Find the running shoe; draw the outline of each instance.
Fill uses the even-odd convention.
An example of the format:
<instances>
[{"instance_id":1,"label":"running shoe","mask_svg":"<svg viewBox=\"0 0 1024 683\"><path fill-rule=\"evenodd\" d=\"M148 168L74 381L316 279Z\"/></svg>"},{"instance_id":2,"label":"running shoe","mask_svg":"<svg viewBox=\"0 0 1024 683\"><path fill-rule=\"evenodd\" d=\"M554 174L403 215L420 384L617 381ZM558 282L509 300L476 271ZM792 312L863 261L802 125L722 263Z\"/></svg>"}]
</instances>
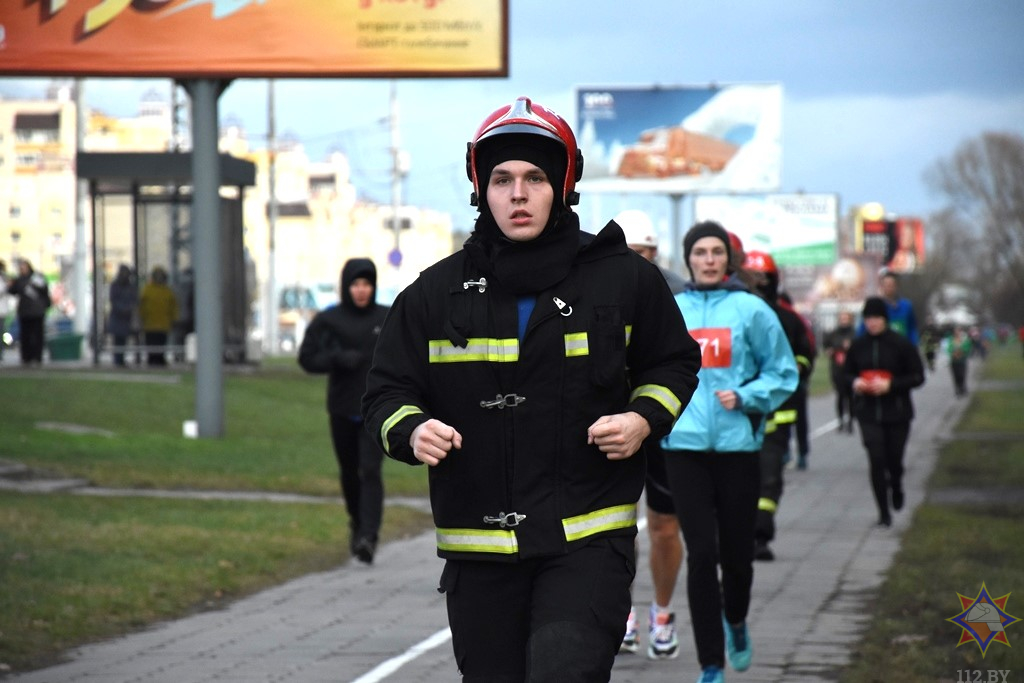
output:
<instances>
[{"instance_id":1,"label":"running shoe","mask_svg":"<svg viewBox=\"0 0 1024 683\"><path fill-rule=\"evenodd\" d=\"M675 613L657 612L652 617L649 626L649 643L647 651L649 659L675 659L679 653L679 646L675 623Z\"/></svg>"},{"instance_id":2,"label":"running shoe","mask_svg":"<svg viewBox=\"0 0 1024 683\"><path fill-rule=\"evenodd\" d=\"M621 643L619 653L636 653L639 648L639 641L635 611L631 608L627 621L625 634Z\"/></svg>"},{"instance_id":3,"label":"running shoe","mask_svg":"<svg viewBox=\"0 0 1024 683\"><path fill-rule=\"evenodd\" d=\"M752 644L746 622L736 625L729 624L723 613L722 618L726 641L727 658L733 669L737 671L745 671L750 667L752 659Z\"/></svg>"}]
</instances>

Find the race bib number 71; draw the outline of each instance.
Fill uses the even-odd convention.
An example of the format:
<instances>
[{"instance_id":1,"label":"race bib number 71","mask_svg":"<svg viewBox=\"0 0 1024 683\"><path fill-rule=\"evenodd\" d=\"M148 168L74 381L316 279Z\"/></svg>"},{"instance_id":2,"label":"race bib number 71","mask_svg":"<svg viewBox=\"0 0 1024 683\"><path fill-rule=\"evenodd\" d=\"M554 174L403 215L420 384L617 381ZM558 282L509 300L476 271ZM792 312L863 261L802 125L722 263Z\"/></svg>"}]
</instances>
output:
<instances>
[{"instance_id":1,"label":"race bib number 71","mask_svg":"<svg viewBox=\"0 0 1024 683\"><path fill-rule=\"evenodd\" d=\"M731 366L732 345L730 328L702 328L689 330L691 336L700 346L702 353L702 367L709 368L725 368Z\"/></svg>"}]
</instances>

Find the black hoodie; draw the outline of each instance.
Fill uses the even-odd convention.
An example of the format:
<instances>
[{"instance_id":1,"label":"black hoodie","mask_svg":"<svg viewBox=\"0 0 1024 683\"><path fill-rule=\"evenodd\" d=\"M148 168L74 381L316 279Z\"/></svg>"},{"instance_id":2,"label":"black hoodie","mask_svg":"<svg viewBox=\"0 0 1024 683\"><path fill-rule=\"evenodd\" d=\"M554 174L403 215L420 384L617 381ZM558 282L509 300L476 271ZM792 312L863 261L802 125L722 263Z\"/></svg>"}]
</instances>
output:
<instances>
[{"instance_id":1,"label":"black hoodie","mask_svg":"<svg viewBox=\"0 0 1024 683\"><path fill-rule=\"evenodd\" d=\"M360 404L378 335L389 308L376 303L376 269L371 259L357 258L348 260L343 266L340 283L341 302L318 313L308 327L299 350L298 362L308 373L328 373L327 411L360 420ZM373 297L367 307L359 308L352 301L349 289L353 281L360 277L368 279L374 287Z\"/></svg>"}]
</instances>

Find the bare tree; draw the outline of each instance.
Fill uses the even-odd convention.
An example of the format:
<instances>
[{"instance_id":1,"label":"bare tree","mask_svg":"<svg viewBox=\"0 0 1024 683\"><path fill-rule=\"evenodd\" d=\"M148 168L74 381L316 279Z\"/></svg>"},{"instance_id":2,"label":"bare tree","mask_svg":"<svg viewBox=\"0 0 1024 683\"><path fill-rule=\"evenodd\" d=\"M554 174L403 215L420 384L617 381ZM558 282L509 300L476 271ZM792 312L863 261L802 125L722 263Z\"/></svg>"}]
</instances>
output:
<instances>
[{"instance_id":1,"label":"bare tree","mask_svg":"<svg viewBox=\"0 0 1024 683\"><path fill-rule=\"evenodd\" d=\"M1024 322L1020 301L1024 299L1024 137L1016 134L989 132L960 144L951 158L937 161L926 173L926 181L948 199L949 205L935 224L951 249L949 256L968 255L975 259L972 269L961 272L961 279L967 279L982 292L993 314L1004 320L1014 318L1014 322ZM970 254L968 246L977 248L977 254ZM967 277L973 270L975 277Z\"/></svg>"}]
</instances>

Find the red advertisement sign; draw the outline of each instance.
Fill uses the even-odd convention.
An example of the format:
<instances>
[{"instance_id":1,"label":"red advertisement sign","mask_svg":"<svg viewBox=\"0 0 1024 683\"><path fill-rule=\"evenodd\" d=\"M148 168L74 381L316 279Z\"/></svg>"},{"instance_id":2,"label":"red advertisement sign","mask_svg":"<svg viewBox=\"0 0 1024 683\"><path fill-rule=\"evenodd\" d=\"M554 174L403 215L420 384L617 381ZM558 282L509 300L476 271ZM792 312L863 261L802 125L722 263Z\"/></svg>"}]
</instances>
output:
<instances>
[{"instance_id":1,"label":"red advertisement sign","mask_svg":"<svg viewBox=\"0 0 1024 683\"><path fill-rule=\"evenodd\" d=\"M508 0L5 0L0 3L0 75L43 75L165 77L294 77L507 76L508 70Z\"/></svg>"}]
</instances>

